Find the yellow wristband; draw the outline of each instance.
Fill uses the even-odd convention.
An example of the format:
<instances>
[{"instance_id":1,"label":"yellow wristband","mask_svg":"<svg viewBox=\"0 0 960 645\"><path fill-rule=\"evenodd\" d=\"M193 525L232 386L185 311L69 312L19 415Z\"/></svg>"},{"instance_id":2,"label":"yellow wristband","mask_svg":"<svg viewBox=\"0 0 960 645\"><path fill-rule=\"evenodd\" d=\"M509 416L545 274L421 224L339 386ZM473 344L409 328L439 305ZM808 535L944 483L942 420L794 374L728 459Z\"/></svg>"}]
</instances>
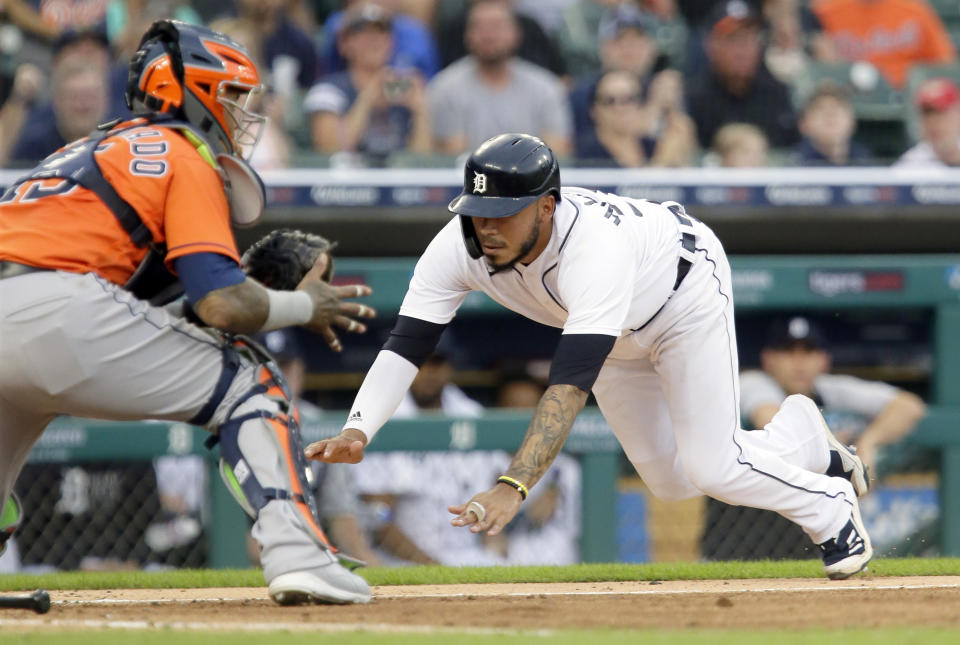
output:
<instances>
[{"instance_id":1,"label":"yellow wristband","mask_svg":"<svg viewBox=\"0 0 960 645\"><path fill-rule=\"evenodd\" d=\"M520 481L509 476L503 475L498 478L497 483L504 483L515 488L521 494L522 501L526 499L529 493L528 488Z\"/></svg>"}]
</instances>

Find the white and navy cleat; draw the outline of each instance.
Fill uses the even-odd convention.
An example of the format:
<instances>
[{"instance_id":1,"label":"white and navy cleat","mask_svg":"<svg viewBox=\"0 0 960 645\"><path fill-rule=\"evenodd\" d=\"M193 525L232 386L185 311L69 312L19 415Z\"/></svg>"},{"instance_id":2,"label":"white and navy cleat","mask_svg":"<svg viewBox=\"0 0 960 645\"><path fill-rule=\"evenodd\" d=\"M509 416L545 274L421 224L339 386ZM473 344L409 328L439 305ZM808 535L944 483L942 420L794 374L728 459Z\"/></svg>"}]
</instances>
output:
<instances>
[{"instance_id":1,"label":"white and navy cleat","mask_svg":"<svg viewBox=\"0 0 960 645\"><path fill-rule=\"evenodd\" d=\"M853 499L853 508L850 520L842 527L837 536L819 545L824 563L824 569L828 577L835 580L844 579L865 570L873 555L873 550L871 542L862 522L857 501Z\"/></svg>"}]
</instances>

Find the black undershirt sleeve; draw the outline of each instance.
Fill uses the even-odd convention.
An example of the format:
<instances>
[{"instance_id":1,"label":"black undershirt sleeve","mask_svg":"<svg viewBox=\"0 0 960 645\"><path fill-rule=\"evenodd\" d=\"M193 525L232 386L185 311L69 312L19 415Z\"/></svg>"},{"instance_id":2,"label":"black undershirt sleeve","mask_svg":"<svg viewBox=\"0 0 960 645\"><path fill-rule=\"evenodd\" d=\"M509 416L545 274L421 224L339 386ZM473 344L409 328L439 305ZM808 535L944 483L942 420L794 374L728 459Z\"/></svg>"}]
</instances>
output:
<instances>
[{"instance_id":1,"label":"black undershirt sleeve","mask_svg":"<svg viewBox=\"0 0 960 645\"><path fill-rule=\"evenodd\" d=\"M563 334L555 352L550 371L549 385L566 384L573 385L586 392L590 392L603 364L617 339L616 337L602 334Z\"/></svg>"},{"instance_id":2,"label":"black undershirt sleeve","mask_svg":"<svg viewBox=\"0 0 960 645\"><path fill-rule=\"evenodd\" d=\"M415 365L419 368L433 352L446 325L433 323L419 319L400 315L389 337L382 349L392 351L401 356Z\"/></svg>"}]
</instances>

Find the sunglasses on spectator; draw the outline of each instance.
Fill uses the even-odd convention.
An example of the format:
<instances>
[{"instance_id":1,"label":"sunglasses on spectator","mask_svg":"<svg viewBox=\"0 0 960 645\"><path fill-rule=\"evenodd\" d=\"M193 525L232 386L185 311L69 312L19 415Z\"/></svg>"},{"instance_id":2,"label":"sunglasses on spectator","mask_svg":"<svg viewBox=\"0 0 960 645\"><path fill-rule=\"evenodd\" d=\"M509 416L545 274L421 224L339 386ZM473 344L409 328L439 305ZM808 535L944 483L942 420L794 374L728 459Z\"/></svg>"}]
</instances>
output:
<instances>
[{"instance_id":1,"label":"sunglasses on spectator","mask_svg":"<svg viewBox=\"0 0 960 645\"><path fill-rule=\"evenodd\" d=\"M641 101L641 96L638 94L631 94L629 95L597 95L595 100L596 104L606 107L616 105L622 105L639 104Z\"/></svg>"}]
</instances>

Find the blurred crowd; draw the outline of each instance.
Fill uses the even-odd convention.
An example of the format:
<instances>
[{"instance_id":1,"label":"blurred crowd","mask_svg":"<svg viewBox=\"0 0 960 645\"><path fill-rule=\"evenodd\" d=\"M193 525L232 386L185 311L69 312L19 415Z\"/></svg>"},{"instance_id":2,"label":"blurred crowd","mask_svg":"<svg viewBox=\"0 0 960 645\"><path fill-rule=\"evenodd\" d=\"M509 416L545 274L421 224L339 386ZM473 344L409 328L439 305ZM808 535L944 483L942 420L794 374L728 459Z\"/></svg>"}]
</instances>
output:
<instances>
[{"instance_id":1,"label":"blurred crowd","mask_svg":"<svg viewBox=\"0 0 960 645\"><path fill-rule=\"evenodd\" d=\"M259 64L269 89L259 109L272 118L252 161L260 170L297 166L447 166L493 134L516 130L540 135L568 164L594 167L936 165L960 163L960 73L954 41L960 37L960 4L939 0L779 0L212 0L7 0L0 12L0 165L26 167L104 121L130 115L122 100L127 62L146 26L161 16L208 24L244 44Z\"/></svg>"}]
</instances>

